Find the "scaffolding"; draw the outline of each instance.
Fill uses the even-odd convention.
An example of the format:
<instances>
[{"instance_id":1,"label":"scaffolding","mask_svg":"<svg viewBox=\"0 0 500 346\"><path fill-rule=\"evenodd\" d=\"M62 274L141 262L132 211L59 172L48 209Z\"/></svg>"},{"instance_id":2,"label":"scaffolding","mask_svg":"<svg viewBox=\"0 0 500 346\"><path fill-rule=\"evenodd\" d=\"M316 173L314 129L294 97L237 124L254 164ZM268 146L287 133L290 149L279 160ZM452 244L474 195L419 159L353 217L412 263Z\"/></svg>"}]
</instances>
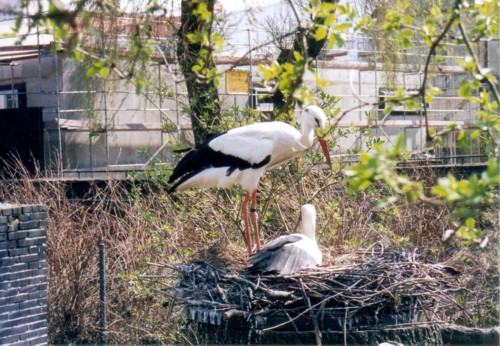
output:
<instances>
[{"instance_id":1,"label":"scaffolding","mask_svg":"<svg viewBox=\"0 0 500 346\"><path fill-rule=\"evenodd\" d=\"M186 90L177 67L157 52L148 71L149 80L148 87L138 96L131 85L119 80L101 80L85 78L85 67L66 59L60 54L52 55L46 38L36 32L34 45L17 47L0 42L0 106L12 107L24 97L29 107L43 107L45 169L67 178L104 177L124 177L130 170L141 170L158 161L168 161L172 155L171 147L180 140L190 142L190 120L184 111L187 104ZM410 110L402 107L385 116L381 107L374 105L400 86L410 93L422 84L422 60L426 55L425 47L417 45L411 52L398 52L402 58L392 71L395 83L389 84L383 61L384 52L379 51L373 39L357 35L347 35L343 47L324 51L314 64L317 74L332 84L324 90L329 94L340 97L341 112L351 109L335 126L348 132L331 153L335 157L350 155L357 149L364 148L366 144L359 134L361 128L390 143L398 133L405 132L407 147L415 153L415 159L430 159L433 164L462 165L483 164L486 160L479 139L470 142L468 149L457 148L455 133L448 133L441 148L433 148L431 157L425 141L426 134L421 110ZM271 45L262 45L262 30L230 27L227 31L241 39L217 56L218 68L223 75L237 60L240 65L236 68L250 72L250 81L247 93L230 94L226 92L227 82L221 78L219 89L220 98L224 100L223 109L251 107L264 114L269 111L269 105L261 103L260 73L256 66L269 61L275 52ZM449 47L450 54L444 57L445 61L433 66L432 84L443 89L443 94L435 97L428 107L429 126L439 130L452 123L465 127L473 124L478 108L473 104L455 95L460 81L466 77L456 63L456 59L465 57L464 47ZM494 41L487 55L478 48L486 66L498 67L498 41ZM316 88L313 75L306 75L305 82L311 89ZM163 45L163 52L168 52L172 47Z\"/></svg>"}]
</instances>

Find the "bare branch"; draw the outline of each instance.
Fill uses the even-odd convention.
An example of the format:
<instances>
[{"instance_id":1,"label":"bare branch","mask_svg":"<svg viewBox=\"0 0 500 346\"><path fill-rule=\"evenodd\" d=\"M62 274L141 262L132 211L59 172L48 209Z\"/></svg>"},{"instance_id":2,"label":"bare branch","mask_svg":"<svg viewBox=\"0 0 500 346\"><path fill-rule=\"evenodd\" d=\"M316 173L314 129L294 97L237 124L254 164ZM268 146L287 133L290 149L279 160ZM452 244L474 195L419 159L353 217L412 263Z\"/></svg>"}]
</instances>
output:
<instances>
[{"instance_id":1,"label":"bare branch","mask_svg":"<svg viewBox=\"0 0 500 346\"><path fill-rule=\"evenodd\" d=\"M462 21L459 21L458 27L462 35L462 37L469 52L475 63L476 68L476 72L483 77L483 81L486 81L490 89L493 93L498 104L499 102L500 104L500 98L498 90L497 90L495 85L493 84L489 78L484 77L480 68L480 63L478 58L473 48L465 31Z\"/></svg>"},{"instance_id":2,"label":"bare branch","mask_svg":"<svg viewBox=\"0 0 500 346\"><path fill-rule=\"evenodd\" d=\"M420 94L423 106L423 114L425 122L426 132L426 136L428 141L432 141L433 139L429 129L429 124L426 105L425 101L426 93L426 86L429 72L429 68L432 58L435 54L437 48L442 40L443 40L458 16L457 10L461 0L455 0L450 17L443 30L441 33L432 44L429 51L425 64L424 71L424 79L420 88L419 93Z\"/></svg>"}]
</instances>

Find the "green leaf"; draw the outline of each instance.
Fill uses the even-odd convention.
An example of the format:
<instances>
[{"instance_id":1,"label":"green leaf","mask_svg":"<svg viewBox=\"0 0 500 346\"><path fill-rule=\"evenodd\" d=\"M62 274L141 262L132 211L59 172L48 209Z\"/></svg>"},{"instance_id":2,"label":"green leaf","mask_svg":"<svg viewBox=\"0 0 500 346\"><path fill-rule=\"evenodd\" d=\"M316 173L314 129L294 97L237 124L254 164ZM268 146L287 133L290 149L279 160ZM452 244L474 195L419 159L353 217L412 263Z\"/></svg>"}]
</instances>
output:
<instances>
[{"instance_id":1,"label":"green leaf","mask_svg":"<svg viewBox=\"0 0 500 346\"><path fill-rule=\"evenodd\" d=\"M403 50L407 50L411 48L412 48L412 44L411 40L408 39L408 38L404 38L400 41L401 47Z\"/></svg>"},{"instance_id":2,"label":"green leaf","mask_svg":"<svg viewBox=\"0 0 500 346\"><path fill-rule=\"evenodd\" d=\"M433 95L441 95L442 93L442 89L438 88L440 87L435 87L431 85L429 89L430 93Z\"/></svg>"},{"instance_id":3,"label":"green leaf","mask_svg":"<svg viewBox=\"0 0 500 346\"><path fill-rule=\"evenodd\" d=\"M84 56L84 54L80 51L77 50L75 51L73 57L74 55L75 60L79 61L83 60Z\"/></svg>"},{"instance_id":4,"label":"green leaf","mask_svg":"<svg viewBox=\"0 0 500 346\"><path fill-rule=\"evenodd\" d=\"M401 22L406 25L411 25L413 21L413 17L412 17L408 15L402 15L401 18Z\"/></svg>"},{"instance_id":5,"label":"green leaf","mask_svg":"<svg viewBox=\"0 0 500 346\"><path fill-rule=\"evenodd\" d=\"M446 58L441 55L436 55L435 58L436 63L442 63L446 61Z\"/></svg>"},{"instance_id":6,"label":"green leaf","mask_svg":"<svg viewBox=\"0 0 500 346\"><path fill-rule=\"evenodd\" d=\"M496 159L490 159L489 163L488 164L487 171L488 175L492 178L492 182L496 184L498 184L500 179L500 171Z\"/></svg>"},{"instance_id":7,"label":"green leaf","mask_svg":"<svg viewBox=\"0 0 500 346\"><path fill-rule=\"evenodd\" d=\"M336 20L336 16L333 14L328 14L330 15L326 16L325 22L324 22L326 27L332 27Z\"/></svg>"},{"instance_id":8,"label":"green leaf","mask_svg":"<svg viewBox=\"0 0 500 346\"><path fill-rule=\"evenodd\" d=\"M393 153L398 153L403 149L404 143L404 137L401 133L396 137L394 145Z\"/></svg>"},{"instance_id":9,"label":"green leaf","mask_svg":"<svg viewBox=\"0 0 500 346\"><path fill-rule=\"evenodd\" d=\"M441 17L441 12L439 8L440 7L437 7L434 3L433 5L430 12L431 12L431 14L434 18L438 18Z\"/></svg>"},{"instance_id":10,"label":"green leaf","mask_svg":"<svg viewBox=\"0 0 500 346\"><path fill-rule=\"evenodd\" d=\"M407 7L408 9L409 4L408 0L405 0L401 1L397 1L396 4L396 9L401 12L403 12Z\"/></svg>"},{"instance_id":11,"label":"green leaf","mask_svg":"<svg viewBox=\"0 0 500 346\"><path fill-rule=\"evenodd\" d=\"M323 2L324 3L320 3L317 7L317 11L320 12L327 12L325 13L331 12L335 10L337 6L336 4Z\"/></svg>"},{"instance_id":12,"label":"green leaf","mask_svg":"<svg viewBox=\"0 0 500 346\"><path fill-rule=\"evenodd\" d=\"M338 33L334 33L335 39L338 47L342 47L344 44L344 40L340 34Z\"/></svg>"},{"instance_id":13,"label":"green leaf","mask_svg":"<svg viewBox=\"0 0 500 346\"><path fill-rule=\"evenodd\" d=\"M457 59L457 63L463 68L464 68L465 72L469 73L473 73L476 67L476 64L474 60L471 56L466 56L465 60L459 59Z\"/></svg>"},{"instance_id":14,"label":"green leaf","mask_svg":"<svg viewBox=\"0 0 500 346\"><path fill-rule=\"evenodd\" d=\"M402 32L402 33L404 37L409 39L413 38L413 31L409 29L404 29Z\"/></svg>"},{"instance_id":15,"label":"green leaf","mask_svg":"<svg viewBox=\"0 0 500 346\"><path fill-rule=\"evenodd\" d=\"M468 80L463 80L460 84L458 92L458 96L463 97L465 98L470 96L471 92L471 90L470 85Z\"/></svg>"},{"instance_id":16,"label":"green leaf","mask_svg":"<svg viewBox=\"0 0 500 346\"><path fill-rule=\"evenodd\" d=\"M469 217L469 218L466 219L465 224L468 228L474 228L476 222L474 218Z\"/></svg>"},{"instance_id":17,"label":"green leaf","mask_svg":"<svg viewBox=\"0 0 500 346\"><path fill-rule=\"evenodd\" d=\"M304 60L303 56L298 52L297 51L293 51L293 53L294 57L297 62Z\"/></svg>"},{"instance_id":18,"label":"green leaf","mask_svg":"<svg viewBox=\"0 0 500 346\"><path fill-rule=\"evenodd\" d=\"M207 3L201 2L198 5L197 9L194 11L192 12L196 15L203 21L207 21L211 19L212 15L212 13L208 10Z\"/></svg>"},{"instance_id":19,"label":"green leaf","mask_svg":"<svg viewBox=\"0 0 500 346\"><path fill-rule=\"evenodd\" d=\"M110 71L109 68L105 67L103 67L99 69L99 73L100 77L104 79L108 76Z\"/></svg>"},{"instance_id":20,"label":"green leaf","mask_svg":"<svg viewBox=\"0 0 500 346\"><path fill-rule=\"evenodd\" d=\"M361 190L365 189L371 185L371 181L366 179L361 181L360 181L358 185L357 184L357 189L360 190Z\"/></svg>"},{"instance_id":21,"label":"green leaf","mask_svg":"<svg viewBox=\"0 0 500 346\"><path fill-rule=\"evenodd\" d=\"M338 32L342 32L351 27L351 23L342 23L338 25L336 25L333 29L333 30Z\"/></svg>"},{"instance_id":22,"label":"green leaf","mask_svg":"<svg viewBox=\"0 0 500 346\"><path fill-rule=\"evenodd\" d=\"M436 196L444 198L448 195L448 191L441 186L437 185L438 186L433 186L431 189L431 193Z\"/></svg>"},{"instance_id":23,"label":"green leaf","mask_svg":"<svg viewBox=\"0 0 500 346\"><path fill-rule=\"evenodd\" d=\"M326 36L328 32L327 28L324 26L319 26L316 31L315 37L316 41L320 41L324 39Z\"/></svg>"},{"instance_id":24,"label":"green leaf","mask_svg":"<svg viewBox=\"0 0 500 346\"><path fill-rule=\"evenodd\" d=\"M16 31L20 31L19 30L22 24L23 16L18 16L15 22L14 30Z\"/></svg>"},{"instance_id":25,"label":"green leaf","mask_svg":"<svg viewBox=\"0 0 500 346\"><path fill-rule=\"evenodd\" d=\"M88 68L86 72L86 76L89 78L91 78L95 76L96 72L96 70L94 66L92 66Z\"/></svg>"},{"instance_id":26,"label":"green leaf","mask_svg":"<svg viewBox=\"0 0 500 346\"><path fill-rule=\"evenodd\" d=\"M333 32L328 35L328 46L330 49L334 48L335 44L335 36L333 33Z\"/></svg>"}]
</instances>

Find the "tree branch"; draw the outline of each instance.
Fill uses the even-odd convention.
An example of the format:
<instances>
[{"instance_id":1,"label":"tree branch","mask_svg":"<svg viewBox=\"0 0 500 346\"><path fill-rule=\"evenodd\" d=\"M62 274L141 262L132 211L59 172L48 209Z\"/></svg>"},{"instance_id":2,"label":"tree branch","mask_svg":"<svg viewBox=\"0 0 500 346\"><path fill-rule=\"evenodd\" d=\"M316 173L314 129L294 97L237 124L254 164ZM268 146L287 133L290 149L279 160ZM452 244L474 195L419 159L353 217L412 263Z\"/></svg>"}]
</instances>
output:
<instances>
[{"instance_id":1,"label":"tree branch","mask_svg":"<svg viewBox=\"0 0 500 346\"><path fill-rule=\"evenodd\" d=\"M451 15L442 32L432 44L430 48L429 53L426 60L424 70L424 79L421 87L419 91L421 98L423 106L423 114L425 122L426 132L426 137L427 141L431 141L434 139L431 135L429 129L429 124L425 99L426 95L426 83L427 85L428 72L432 57L435 55L437 48L448 32L456 19L459 17L458 12L458 7L461 1L462 0L455 0L452 11Z\"/></svg>"},{"instance_id":2,"label":"tree branch","mask_svg":"<svg viewBox=\"0 0 500 346\"><path fill-rule=\"evenodd\" d=\"M483 81L485 80L496 99L497 103L500 103L500 99L498 91L496 88L496 86L492 83L490 79L485 77L482 73L482 72L479 66L480 66L479 60L467 36L462 22L460 21L458 25L460 31L462 35L462 37L469 52L475 63L476 68L475 68L477 73L483 77Z\"/></svg>"}]
</instances>

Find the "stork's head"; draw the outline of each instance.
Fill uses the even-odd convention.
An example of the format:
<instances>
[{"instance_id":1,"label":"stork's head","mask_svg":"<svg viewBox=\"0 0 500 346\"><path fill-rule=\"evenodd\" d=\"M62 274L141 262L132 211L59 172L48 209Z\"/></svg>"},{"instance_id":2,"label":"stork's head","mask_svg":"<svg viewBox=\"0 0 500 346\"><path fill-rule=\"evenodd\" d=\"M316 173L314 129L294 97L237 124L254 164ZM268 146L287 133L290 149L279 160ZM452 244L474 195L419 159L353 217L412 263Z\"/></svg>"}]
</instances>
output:
<instances>
[{"instance_id":1,"label":"stork's head","mask_svg":"<svg viewBox=\"0 0 500 346\"><path fill-rule=\"evenodd\" d=\"M327 142L325 138L325 134L327 125L327 118L323 110L317 106L313 105L308 105L302 112L301 121L303 126L307 126L313 128L317 136L323 152L328 163L330 168L332 168L332 164L331 161L328 147Z\"/></svg>"}]
</instances>

